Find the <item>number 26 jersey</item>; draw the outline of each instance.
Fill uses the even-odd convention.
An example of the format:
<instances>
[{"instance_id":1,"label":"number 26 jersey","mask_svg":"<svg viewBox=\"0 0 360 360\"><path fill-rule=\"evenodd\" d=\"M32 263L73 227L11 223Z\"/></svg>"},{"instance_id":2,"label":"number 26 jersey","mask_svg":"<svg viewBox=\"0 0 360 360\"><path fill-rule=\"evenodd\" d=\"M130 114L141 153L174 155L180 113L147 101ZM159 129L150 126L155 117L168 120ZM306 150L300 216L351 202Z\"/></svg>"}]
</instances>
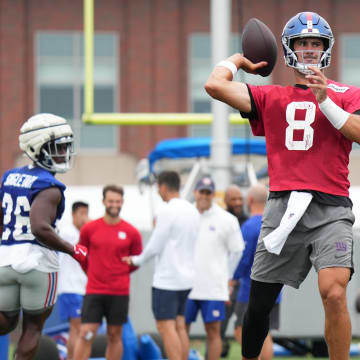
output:
<instances>
[{"instance_id":1,"label":"number 26 jersey","mask_svg":"<svg viewBox=\"0 0 360 360\"><path fill-rule=\"evenodd\" d=\"M3 229L1 245L13 245L28 242L40 245L31 232L30 221L30 210L32 202L38 193L50 187L58 187L62 193L62 199L58 207L55 221L52 225L55 229L55 224L56 220L60 219L64 210L64 197L63 193L65 189L65 185L60 182L48 171L39 167L29 166L13 169L6 172L3 177L0 192L0 200L2 204L3 218Z\"/></svg>"},{"instance_id":2,"label":"number 26 jersey","mask_svg":"<svg viewBox=\"0 0 360 360\"><path fill-rule=\"evenodd\" d=\"M55 222L60 219L64 211L64 194L65 186L59 181L48 171L39 167L30 165L7 171L3 176L0 191L0 199L2 207L3 219L3 230L1 238L0 255L0 266L17 266L17 269L30 267L40 271L49 272L57 271L59 266L58 256L57 252L46 247L37 240L31 231L30 216L30 211L32 203L39 192L51 187L58 187L62 194L60 203L57 208L56 217L51 225L55 229Z\"/></svg>"}]
</instances>

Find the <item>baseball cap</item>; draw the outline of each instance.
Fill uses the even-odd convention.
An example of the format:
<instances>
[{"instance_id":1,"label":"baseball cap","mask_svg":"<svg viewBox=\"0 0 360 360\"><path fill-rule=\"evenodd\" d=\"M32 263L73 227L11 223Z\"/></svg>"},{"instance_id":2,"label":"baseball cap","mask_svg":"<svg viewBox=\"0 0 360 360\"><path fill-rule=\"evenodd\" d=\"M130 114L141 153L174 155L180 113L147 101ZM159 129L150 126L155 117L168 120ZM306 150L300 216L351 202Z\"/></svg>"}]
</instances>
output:
<instances>
[{"instance_id":1,"label":"baseball cap","mask_svg":"<svg viewBox=\"0 0 360 360\"><path fill-rule=\"evenodd\" d=\"M211 192L214 192L215 190L215 185L213 181L210 176L204 176L206 177L202 177L196 184L195 189L197 191L203 190L207 190Z\"/></svg>"}]
</instances>

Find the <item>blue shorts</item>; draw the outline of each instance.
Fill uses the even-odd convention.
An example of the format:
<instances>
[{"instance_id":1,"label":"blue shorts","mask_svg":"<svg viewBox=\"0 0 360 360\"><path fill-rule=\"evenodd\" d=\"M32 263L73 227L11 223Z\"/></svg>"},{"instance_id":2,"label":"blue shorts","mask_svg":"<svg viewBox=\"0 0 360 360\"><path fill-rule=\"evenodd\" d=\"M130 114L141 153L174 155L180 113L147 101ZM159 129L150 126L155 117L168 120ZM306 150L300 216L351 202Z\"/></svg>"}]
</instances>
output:
<instances>
[{"instance_id":1,"label":"blue shorts","mask_svg":"<svg viewBox=\"0 0 360 360\"><path fill-rule=\"evenodd\" d=\"M177 316L184 316L185 312L186 302L190 290L165 290L152 287L152 309L154 316L156 320L161 320L176 319Z\"/></svg>"},{"instance_id":2,"label":"blue shorts","mask_svg":"<svg viewBox=\"0 0 360 360\"><path fill-rule=\"evenodd\" d=\"M221 321L225 319L225 301L207 300L198 300L188 299L186 306L186 311L185 320L187 324L195 321L200 309L204 323L208 323L217 321Z\"/></svg>"},{"instance_id":3,"label":"blue shorts","mask_svg":"<svg viewBox=\"0 0 360 360\"><path fill-rule=\"evenodd\" d=\"M81 314L81 310L83 301L83 295L76 294L70 293L64 293L59 295L58 299L59 307L59 314L61 321L68 321L73 318L80 318Z\"/></svg>"}]
</instances>

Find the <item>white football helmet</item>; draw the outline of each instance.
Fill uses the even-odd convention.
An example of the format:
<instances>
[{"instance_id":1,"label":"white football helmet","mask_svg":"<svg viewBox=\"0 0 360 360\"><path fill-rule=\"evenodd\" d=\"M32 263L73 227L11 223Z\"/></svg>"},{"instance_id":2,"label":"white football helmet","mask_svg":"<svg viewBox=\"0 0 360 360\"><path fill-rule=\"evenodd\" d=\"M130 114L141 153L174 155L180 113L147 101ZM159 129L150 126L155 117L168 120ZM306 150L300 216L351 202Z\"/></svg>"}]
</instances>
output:
<instances>
[{"instance_id":1,"label":"white football helmet","mask_svg":"<svg viewBox=\"0 0 360 360\"><path fill-rule=\"evenodd\" d=\"M30 117L23 125L20 130L19 143L20 147L31 160L40 167L55 173L63 173L67 171L71 168L71 161L73 153L73 133L71 128L67 121L62 117L47 113L42 113Z\"/></svg>"}]
</instances>

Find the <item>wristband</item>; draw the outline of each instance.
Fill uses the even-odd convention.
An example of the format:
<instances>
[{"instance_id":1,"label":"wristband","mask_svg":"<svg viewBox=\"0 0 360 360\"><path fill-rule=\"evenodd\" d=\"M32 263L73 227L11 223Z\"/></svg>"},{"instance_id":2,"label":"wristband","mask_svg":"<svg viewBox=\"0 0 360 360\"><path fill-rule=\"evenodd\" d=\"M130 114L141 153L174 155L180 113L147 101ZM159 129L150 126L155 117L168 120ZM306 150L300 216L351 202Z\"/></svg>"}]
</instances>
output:
<instances>
[{"instance_id":1,"label":"wristband","mask_svg":"<svg viewBox=\"0 0 360 360\"><path fill-rule=\"evenodd\" d=\"M238 70L236 66L233 62L227 60L223 60L216 64L216 66L223 67L224 67L231 71L234 78Z\"/></svg>"},{"instance_id":2,"label":"wristband","mask_svg":"<svg viewBox=\"0 0 360 360\"><path fill-rule=\"evenodd\" d=\"M351 114L345 111L337 105L328 97L327 97L323 102L319 104L319 107L322 112L332 124L335 128L339 130L345 123L350 115Z\"/></svg>"}]
</instances>

